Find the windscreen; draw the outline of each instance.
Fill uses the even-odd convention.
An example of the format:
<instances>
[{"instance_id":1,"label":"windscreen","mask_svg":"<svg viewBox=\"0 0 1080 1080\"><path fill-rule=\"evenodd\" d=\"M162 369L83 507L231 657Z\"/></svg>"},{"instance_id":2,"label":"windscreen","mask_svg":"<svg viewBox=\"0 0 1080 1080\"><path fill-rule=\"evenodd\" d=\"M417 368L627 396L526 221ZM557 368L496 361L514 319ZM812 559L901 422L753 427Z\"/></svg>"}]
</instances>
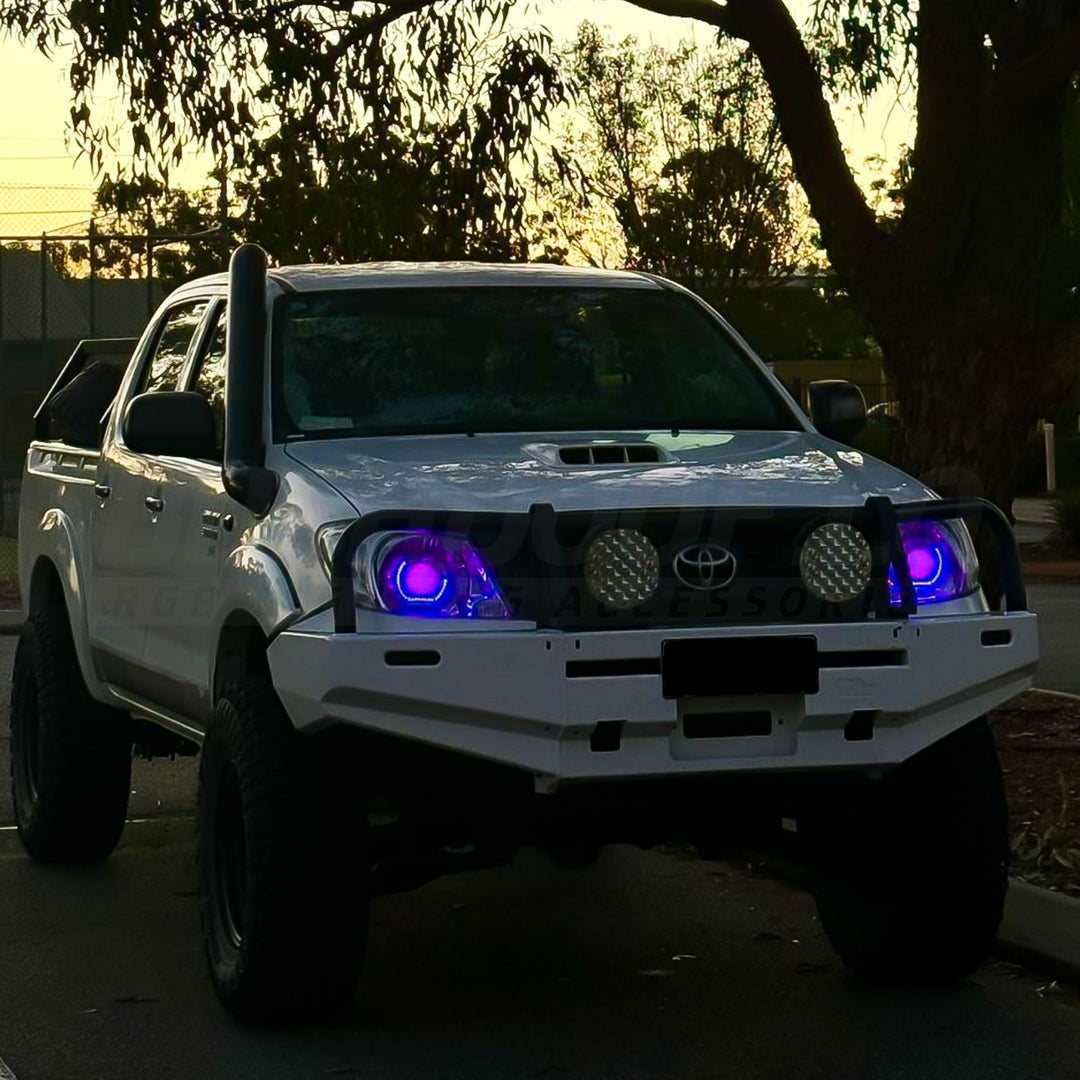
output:
<instances>
[{"instance_id":1,"label":"windscreen","mask_svg":"<svg viewBox=\"0 0 1080 1080\"><path fill-rule=\"evenodd\" d=\"M536 286L373 289L292 294L277 301L274 336L274 423L275 439L459 432L673 429L791 429L797 426L789 407L728 336L720 323L690 296L670 290Z\"/></svg>"}]
</instances>

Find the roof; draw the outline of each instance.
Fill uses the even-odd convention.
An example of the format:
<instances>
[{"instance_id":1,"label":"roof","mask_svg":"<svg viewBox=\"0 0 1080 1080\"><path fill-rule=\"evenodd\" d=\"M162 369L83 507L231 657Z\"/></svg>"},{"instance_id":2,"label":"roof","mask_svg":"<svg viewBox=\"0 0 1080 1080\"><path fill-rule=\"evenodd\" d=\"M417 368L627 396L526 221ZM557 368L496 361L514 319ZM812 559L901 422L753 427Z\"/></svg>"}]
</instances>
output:
<instances>
[{"instance_id":1,"label":"roof","mask_svg":"<svg viewBox=\"0 0 1080 1080\"><path fill-rule=\"evenodd\" d=\"M306 265L272 268L269 273L270 278L296 291L313 291L363 288L520 285L606 287L656 289L661 287L653 277L636 272L531 263L502 264L458 261L454 262L379 262L350 265ZM184 288L227 285L229 275L222 273L199 278Z\"/></svg>"}]
</instances>

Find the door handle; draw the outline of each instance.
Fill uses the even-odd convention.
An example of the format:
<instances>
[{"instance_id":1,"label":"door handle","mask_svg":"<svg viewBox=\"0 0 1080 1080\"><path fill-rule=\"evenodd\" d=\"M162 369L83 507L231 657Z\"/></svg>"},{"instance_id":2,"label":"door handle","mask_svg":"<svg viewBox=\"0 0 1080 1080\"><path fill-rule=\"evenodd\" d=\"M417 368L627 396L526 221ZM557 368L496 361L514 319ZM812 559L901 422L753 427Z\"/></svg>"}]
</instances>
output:
<instances>
[{"instance_id":1,"label":"door handle","mask_svg":"<svg viewBox=\"0 0 1080 1080\"><path fill-rule=\"evenodd\" d=\"M103 500L108 498L111 494L111 488L107 483L94 483L94 490L96 495Z\"/></svg>"},{"instance_id":2,"label":"door handle","mask_svg":"<svg viewBox=\"0 0 1080 1080\"><path fill-rule=\"evenodd\" d=\"M148 511L157 513L163 510L165 504L163 498L154 496L146 496L144 500L145 506Z\"/></svg>"}]
</instances>

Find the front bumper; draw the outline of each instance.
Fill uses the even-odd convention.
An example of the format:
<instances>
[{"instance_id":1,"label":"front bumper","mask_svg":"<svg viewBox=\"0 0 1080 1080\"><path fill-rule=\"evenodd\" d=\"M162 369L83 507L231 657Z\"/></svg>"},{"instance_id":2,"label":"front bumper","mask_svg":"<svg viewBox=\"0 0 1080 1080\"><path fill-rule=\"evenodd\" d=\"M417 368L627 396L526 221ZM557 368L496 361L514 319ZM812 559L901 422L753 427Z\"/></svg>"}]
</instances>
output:
<instances>
[{"instance_id":1,"label":"front bumper","mask_svg":"<svg viewBox=\"0 0 1080 1080\"><path fill-rule=\"evenodd\" d=\"M703 775L727 772L890 767L1029 687L1038 657L1037 617L1021 613L918 617L850 623L639 630L573 633L545 630L399 634L314 632L299 626L279 634L268 650L275 686L297 729L307 730L343 723L533 771L539 786L565 781ZM663 698L659 666L663 642L682 638L765 637L809 634L816 639L821 670L818 693L672 700ZM770 714L769 734L690 737L701 727L687 717L741 714ZM597 724L615 721L598 739Z\"/></svg>"}]
</instances>

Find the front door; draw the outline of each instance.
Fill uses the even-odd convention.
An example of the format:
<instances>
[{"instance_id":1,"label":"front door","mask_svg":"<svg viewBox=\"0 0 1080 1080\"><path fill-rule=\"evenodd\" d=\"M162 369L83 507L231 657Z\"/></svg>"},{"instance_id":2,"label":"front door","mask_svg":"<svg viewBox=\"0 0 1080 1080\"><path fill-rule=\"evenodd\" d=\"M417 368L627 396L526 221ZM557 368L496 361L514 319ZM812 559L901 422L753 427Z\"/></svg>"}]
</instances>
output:
<instances>
[{"instance_id":1,"label":"front door","mask_svg":"<svg viewBox=\"0 0 1080 1080\"><path fill-rule=\"evenodd\" d=\"M148 339L136 372L121 389L95 477L95 501L90 523L91 572L88 576L88 615L91 649L99 674L109 683L144 697L154 684L146 678L143 660L149 625L161 617L160 567L171 557L163 523L167 521L166 470L162 459L132 451L124 444L122 422L125 404L136 394L177 389L198 329L206 313L208 299L182 301L164 310Z\"/></svg>"},{"instance_id":2,"label":"front door","mask_svg":"<svg viewBox=\"0 0 1080 1080\"><path fill-rule=\"evenodd\" d=\"M211 637L216 609L215 596L222 559L250 515L224 492L221 474L224 422L226 320L224 303L216 302L195 347L194 360L181 388L203 393L214 409L218 438L218 460L204 461L171 457L159 459L164 471L168 505L163 515L170 558L159 566L159 592L167 615L149 622L144 664L168 697L159 702L193 721L205 721L210 708L213 647Z\"/></svg>"}]
</instances>

